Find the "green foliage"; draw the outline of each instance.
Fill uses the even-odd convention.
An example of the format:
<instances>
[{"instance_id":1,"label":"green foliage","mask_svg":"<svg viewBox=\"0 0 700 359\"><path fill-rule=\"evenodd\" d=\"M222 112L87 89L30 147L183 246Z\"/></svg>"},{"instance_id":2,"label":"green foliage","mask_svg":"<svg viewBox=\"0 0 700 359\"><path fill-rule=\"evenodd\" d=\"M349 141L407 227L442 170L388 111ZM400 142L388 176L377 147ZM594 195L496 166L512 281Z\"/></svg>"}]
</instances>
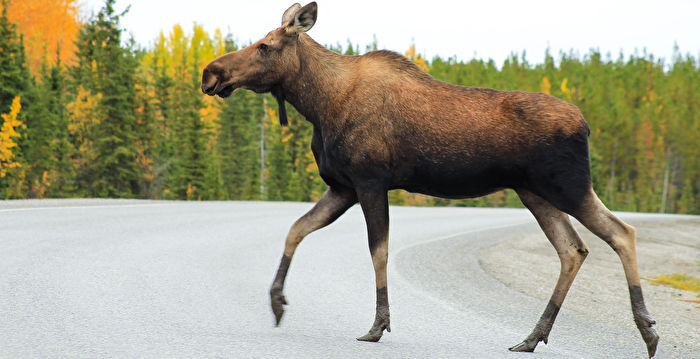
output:
<instances>
[{"instance_id":1,"label":"green foliage","mask_svg":"<svg viewBox=\"0 0 700 359\"><path fill-rule=\"evenodd\" d=\"M14 129L19 134L18 147L13 149L14 167L8 170L0 182L0 197L14 198L21 197L27 192L27 172L28 168L25 153L30 143L26 131L27 125L41 113L42 109L34 104L36 97L36 92L34 80L29 71L26 58L23 37L18 33L16 24L10 22L7 16L7 1L3 0L0 15L0 113L8 113L15 97L20 97L22 111L17 114L17 120L24 124L19 128ZM0 129L5 122L0 118Z\"/></svg>"},{"instance_id":2,"label":"green foliage","mask_svg":"<svg viewBox=\"0 0 700 359\"><path fill-rule=\"evenodd\" d=\"M610 209L632 211L687 213L700 213L700 204L696 201L700 179L700 148L697 144L697 136L700 131L700 71L695 57L677 55L669 65L649 55L603 59L600 53L592 52L582 59L570 54L561 54L558 62L547 52L544 64L532 66L524 58L513 55L507 59L500 71L493 63L473 60L466 63L435 58L430 66L430 74L441 80L462 85L511 90L540 91L552 94L578 106L591 127L590 146L594 188ZM510 205L516 203L512 196L499 199L497 195L478 199L454 201L454 205Z\"/></svg>"},{"instance_id":3,"label":"green foliage","mask_svg":"<svg viewBox=\"0 0 700 359\"><path fill-rule=\"evenodd\" d=\"M28 196L33 198L54 197L61 197L74 190L74 175L70 159L75 150L69 140L68 123L68 116L66 108L65 76L60 62L49 66L46 62L42 64L42 81L36 84L32 109L27 118L27 139L24 143L24 154L26 161L26 177Z\"/></svg>"},{"instance_id":4,"label":"green foliage","mask_svg":"<svg viewBox=\"0 0 700 359\"><path fill-rule=\"evenodd\" d=\"M648 279L647 279L651 284L658 285L663 285L686 291L695 292L700 294L700 279L694 277L690 275L684 274L662 274L657 277Z\"/></svg>"},{"instance_id":5,"label":"green foliage","mask_svg":"<svg viewBox=\"0 0 700 359\"><path fill-rule=\"evenodd\" d=\"M230 97L223 101L219 121L220 130L217 137L218 150L222 159L221 163L224 195L224 199L238 199L247 200L262 199L260 191L260 145L261 129L265 111L263 97L248 91L238 90Z\"/></svg>"},{"instance_id":6,"label":"green foliage","mask_svg":"<svg viewBox=\"0 0 700 359\"><path fill-rule=\"evenodd\" d=\"M2 0L2 10L0 13L0 113L7 113L15 96L22 95L30 85L30 78L24 51L24 45L21 37L17 32L16 25L10 22L7 16L7 0ZM25 106L24 100L22 105Z\"/></svg>"},{"instance_id":7,"label":"green foliage","mask_svg":"<svg viewBox=\"0 0 700 359\"><path fill-rule=\"evenodd\" d=\"M101 197L135 197L139 192L136 140L137 136L135 112L136 108L135 73L138 65L131 45L123 46L121 38L122 31L119 26L119 18L124 14L115 14L114 7L115 0L107 0L103 9L81 29L76 43L78 63L70 69L72 88L82 87L100 99L97 108L99 119L93 128L93 132L86 137L92 144L92 154L78 153L79 156L92 158L90 162L84 162L85 167L81 171L82 192L87 195Z\"/></svg>"},{"instance_id":8,"label":"green foliage","mask_svg":"<svg viewBox=\"0 0 700 359\"><path fill-rule=\"evenodd\" d=\"M97 196L181 199L317 201L327 187L320 178L310 148L312 126L288 104L289 127L279 127L276 101L270 96L239 90L226 100L204 96L199 89L202 67L212 59L237 48L230 35L208 34L196 23L189 34L179 26L160 36L149 49L139 49L121 39L120 14L114 13L114 0L107 0L103 9L80 30L74 67L45 63L36 83L27 70L21 39L5 15L0 16L0 112L6 112L13 97L21 94L24 130L16 158L23 166L11 170L0 185L0 197L42 197ZM648 55L612 58L594 51L584 56L561 53L556 58L547 51L544 64L530 64L524 54L512 54L501 66L490 60L423 59L411 46L406 55L439 80L466 86L545 92L579 106L591 127L590 150L593 187L610 209L632 211L700 213L700 146L696 145L700 127L700 66L693 56L677 54L667 63ZM394 190L388 195L392 204L432 206L522 206L513 190L506 190L481 198L458 200L440 199ZM359 45L332 46L330 50L347 55L360 55ZM366 51L377 48L376 41Z\"/></svg>"}]
</instances>

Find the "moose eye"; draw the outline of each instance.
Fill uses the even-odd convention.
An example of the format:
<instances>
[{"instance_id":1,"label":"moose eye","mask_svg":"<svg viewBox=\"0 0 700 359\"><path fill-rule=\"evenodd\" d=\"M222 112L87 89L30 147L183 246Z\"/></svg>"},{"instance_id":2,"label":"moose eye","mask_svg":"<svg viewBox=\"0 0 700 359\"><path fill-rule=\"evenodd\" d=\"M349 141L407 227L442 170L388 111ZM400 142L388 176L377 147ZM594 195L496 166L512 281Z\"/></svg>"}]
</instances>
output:
<instances>
[{"instance_id":1,"label":"moose eye","mask_svg":"<svg viewBox=\"0 0 700 359\"><path fill-rule=\"evenodd\" d=\"M269 48L268 47L266 44L262 43L259 46L259 50L264 51L265 51Z\"/></svg>"}]
</instances>

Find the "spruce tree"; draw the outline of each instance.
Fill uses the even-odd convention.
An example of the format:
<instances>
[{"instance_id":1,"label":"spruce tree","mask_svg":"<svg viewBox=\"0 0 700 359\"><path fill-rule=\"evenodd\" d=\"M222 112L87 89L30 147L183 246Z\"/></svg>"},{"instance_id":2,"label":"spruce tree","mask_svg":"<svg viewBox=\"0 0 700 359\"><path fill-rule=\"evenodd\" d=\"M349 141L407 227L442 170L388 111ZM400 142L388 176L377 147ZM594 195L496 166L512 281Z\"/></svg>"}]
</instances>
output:
<instances>
[{"instance_id":1,"label":"spruce tree","mask_svg":"<svg viewBox=\"0 0 700 359\"><path fill-rule=\"evenodd\" d=\"M36 97L33 78L28 69L23 38L17 31L16 25L10 22L7 16L8 0L1 0L2 11L0 15L0 113L7 113L14 98L19 95L22 109L18 115L18 120L26 126L28 119L35 118L38 107L34 104ZM20 137L17 141L19 146L14 151L14 161L22 165L9 171L0 183L0 198L22 198L27 196L26 175L28 166L24 155L31 144L27 136L27 131L23 128L19 128ZM2 119L0 119L0 126L2 126Z\"/></svg>"},{"instance_id":2,"label":"spruce tree","mask_svg":"<svg viewBox=\"0 0 700 359\"><path fill-rule=\"evenodd\" d=\"M224 101L219 117L220 130L217 138L218 150L222 157L221 166L225 193L228 199L239 200L259 199L260 175L260 128L263 117L263 98L248 91L238 90L229 98Z\"/></svg>"},{"instance_id":3,"label":"spruce tree","mask_svg":"<svg viewBox=\"0 0 700 359\"><path fill-rule=\"evenodd\" d=\"M199 200L204 199L205 175L207 171L208 155L206 145L206 136L200 113L202 106L201 92L199 92L199 84L195 85L192 80L193 62L188 58L186 50L182 55L179 66L181 71L186 71L190 73L189 80L175 82L175 103L178 110L175 114L175 125L174 129L175 137L174 167L171 172L170 187L177 199Z\"/></svg>"},{"instance_id":4,"label":"spruce tree","mask_svg":"<svg viewBox=\"0 0 700 359\"><path fill-rule=\"evenodd\" d=\"M116 14L114 10L114 0L106 0L105 5L100 11L80 32L77 43L78 64L71 69L71 73L74 87L81 86L93 93L100 95L99 110L101 117L92 135L96 156L90 172L89 193L94 196L105 197L134 197L138 192L138 167L136 163L136 148L135 85L134 74L138 65L132 49L133 44L123 47L121 39L122 31L119 27L119 20L124 13Z\"/></svg>"},{"instance_id":5,"label":"spruce tree","mask_svg":"<svg viewBox=\"0 0 700 359\"><path fill-rule=\"evenodd\" d=\"M10 22L7 15L8 0L2 0L1 6L3 11L0 14L0 113L7 113L11 103L15 96L21 95L26 91L29 86L29 74L23 49L22 40L17 31L16 25ZM26 101L22 98L22 105L25 106Z\"/></svg>"},{"instance_id":6,"label":"spruce tree","mask_svg":"<svg viewBox=\"0 0 700 359\"><path fill-rule=\"evenodd\" d=\"M158 115L156 99L151 95L154 91L154 85L149 73L149 69L146 66L140 65L135 77L136 87L135 104L136 102L136 141L139 191L138 194L140 198L157 198L158 194L154 185L155 176L154 157L157 128L156 123L156 119ZM144 50L136 51L137 62L141 65L146 54Z\"/></svg>"},{"instance_id":7,"label":"spruce tree","mask_svg":"<svg viewBox=\"0 0 700 359\"><path fill-rule=\"evenodd\" d=\"M54 157L50 147L55 130L53 125L56 121L56 113L51 113L49 105L51 98L51 93L46 90L47 83L40 83L36 92L33 87L29 90L33 99L31 108L25 119L26 131L26 135L21 143L23 148L23 152L27 165L25 166L26 174L26 181L28 188L27 196L31 198L41 198L45 197L50 182L50 178L54 165ZM48 71L45 62L42 66L41 73L46 74Z\"/></svg>"},{"instance_id":8,"label":"spruce tree","mask_svg":"<svg viewBox=\"0 0 700 359\"><path fill-rule=\"evenodd\" d=\"M65 76L63 72L63 67L60 61L60 57L57 56L57 63L51 67L44 83L44 91L46 92L48 100L46 104L51 117L52 136L49 150L52 156L52 167L51 184L46 195L49 197L72 197L75 190L75 174L71 160L75 151L69 139L68 122L68 115L66 109L67 103L65 85Z\"/></svg>"},{"instance_id":9,"label":"spruce tree","mask_svg":"<svg viewBox=\"0 0 700 359\"><path fill-rule=\"evenodd\" d=\"M177 137L175 134L175 106L173 102L173 89L175 85L174 80L168 76L164 57L162 53L157 51L153 51L154 57L149 70L153 77L154 104L157 115L153 125L153 138L150 149L153 169L153 178L151 182L151 192L157 198L164 194L167 197L171 197L169 186L169 181L172 177L172 171L175 166L174 162L175 154L175 141Z\"/></svg>"}]
</instances>

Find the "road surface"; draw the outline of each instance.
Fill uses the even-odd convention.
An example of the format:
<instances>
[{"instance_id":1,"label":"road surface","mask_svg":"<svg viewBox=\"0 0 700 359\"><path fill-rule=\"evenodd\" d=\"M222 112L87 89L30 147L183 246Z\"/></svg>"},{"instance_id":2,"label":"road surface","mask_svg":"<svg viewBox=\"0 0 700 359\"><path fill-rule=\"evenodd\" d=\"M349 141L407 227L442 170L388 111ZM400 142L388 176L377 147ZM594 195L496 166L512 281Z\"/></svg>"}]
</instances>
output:
<instances>
[{"instance_id":1,"label":"road surface","mask_svg":"<svg viewBox=\"0 0 700 359\"><path fill-rule=\"evenodd\" d=\"M40 201L0 201L0 358L164 358L621 358L644 357L647 351L628 314L625 324L616 325L567 308L566 301L552 332L549 345L540 344L534 354L511 353L506 349L528 335L548 301L512 288L485 271L478 256L489 248L540 231L528 211L517 209L433 208L391 207L389 286L392 328L379 343L358 342L354 338L366 333L374 319L374 277L361 211L357 205L332 225L309 236L300 247L292 263L285 290L289 305L279 328L275 328L267 294L281 255L285 236L292 222L312 206L308 203L241 202L179 202L123 200L48 200ZM699 342L681 346L667 345L662 336L657 357L693 357L700 349ZM531 283L552 289L556 274L546 283ZM627 292L623 292L619 300L628 304ZM520 269L527 273L529 262Z\"/></svg>"}]
</instances>

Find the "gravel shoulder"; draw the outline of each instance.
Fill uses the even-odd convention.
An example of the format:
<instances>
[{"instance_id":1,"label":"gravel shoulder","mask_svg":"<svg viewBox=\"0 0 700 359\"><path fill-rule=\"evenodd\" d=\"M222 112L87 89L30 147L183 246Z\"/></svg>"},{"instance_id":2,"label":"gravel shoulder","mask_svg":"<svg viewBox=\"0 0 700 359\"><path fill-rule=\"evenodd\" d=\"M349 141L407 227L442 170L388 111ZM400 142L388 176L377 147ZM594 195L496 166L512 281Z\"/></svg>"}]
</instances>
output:
<instances>
[{"instance_id":1,"label":"gravel shoulder","mask_svg":"<svg viewBox=\"0 0 700 359\"><path fill-rule=\"evenodd\" d=\"M565 300L563 307L602 322L622 324L636 331L631 314L626 282L621 264L616 254L601 240L573 220L577 230L590 249L590 253L579 272ZM664 274L682 273L700 278L700 217L686 216L670 216L660 219L647 219L643 216L621 216L624 220L637 228L637 247L641 278L649 278ZM543 300L548 300L556 282L560 266L556 253L543 233L535 233L527 231L517 239L497 244L484 249L479 254L479 263L485 271L512 289ZM648 309L657 323L656 327L668 355L678 351L700 352L700 332L697 327L700 322L700 309L696 303L687 302L682 300L698 300L697 294L662 286L653 285L643 279L642 285Z\"/></svg>"}]
</instances>

